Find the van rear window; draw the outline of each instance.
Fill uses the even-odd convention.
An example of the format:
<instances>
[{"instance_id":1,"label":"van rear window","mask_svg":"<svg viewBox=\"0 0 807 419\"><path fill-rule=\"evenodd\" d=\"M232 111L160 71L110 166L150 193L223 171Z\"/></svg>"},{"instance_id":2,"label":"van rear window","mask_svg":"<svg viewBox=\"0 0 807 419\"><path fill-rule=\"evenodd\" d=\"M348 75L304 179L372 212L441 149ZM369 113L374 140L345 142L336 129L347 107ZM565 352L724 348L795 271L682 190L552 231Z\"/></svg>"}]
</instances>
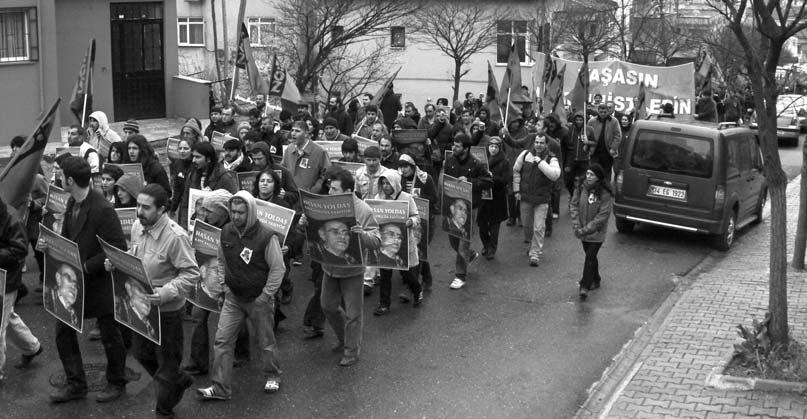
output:
<instances>
[{"instance_id":1,"label":"van rear window","mask_svg":"<svg viewBox=\"0 0 807 419\"><path fill-rule=\"evenodd\" d=\"M707 178L711 177L713 168L713 140L708 138L688 136L667 132L661 132L642 130L637 133L630 162L633 167L655 171Z\"/></svg>"}]
</instances>

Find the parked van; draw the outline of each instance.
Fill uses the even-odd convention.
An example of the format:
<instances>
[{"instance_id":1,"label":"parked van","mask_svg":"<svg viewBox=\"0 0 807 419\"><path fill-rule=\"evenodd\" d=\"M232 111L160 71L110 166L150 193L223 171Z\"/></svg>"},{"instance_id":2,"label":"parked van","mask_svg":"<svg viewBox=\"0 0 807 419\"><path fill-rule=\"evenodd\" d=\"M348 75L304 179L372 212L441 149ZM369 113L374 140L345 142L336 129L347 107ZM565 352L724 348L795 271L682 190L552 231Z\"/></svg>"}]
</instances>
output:
<instances>
[{"instance_id":1,"label":"parked van","mask_svg":"<svg viewBox=\"0 0 807 419\"><path fill-rule=\"evenodd\" d=\"M631 231L636 223L648 224L667 228L713 235L715 247L721 250L728 250L734 242L737 231L749 224L760 221L767 194L767 184L763 172L763 160L756 132L732 123L713 123L674 118L674 119L640 120L635 123L625 144L620 145L623 161L616 174L614 213L618 231L625 233Z\"/></svg>"}]
</instances>

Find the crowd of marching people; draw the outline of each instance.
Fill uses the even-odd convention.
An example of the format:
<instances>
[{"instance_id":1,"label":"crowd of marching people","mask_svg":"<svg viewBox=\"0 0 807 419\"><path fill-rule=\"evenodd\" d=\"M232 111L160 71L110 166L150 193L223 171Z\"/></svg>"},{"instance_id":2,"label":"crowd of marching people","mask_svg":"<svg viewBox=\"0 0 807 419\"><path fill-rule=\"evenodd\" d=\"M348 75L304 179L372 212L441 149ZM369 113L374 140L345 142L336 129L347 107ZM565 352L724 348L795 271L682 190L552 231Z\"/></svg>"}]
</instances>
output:
<instances>
[{"instance_id":1,"label":"crowd of marching people","mask_svg":"<svg viewBox=\"0 0 807 419\"><path fill-rule=\"evenodd\" d=\"M85 317L96 319L89 338L102 341L107 358L106 387L95 398L106 403L124 395L130 372L124 364L128 350L156 380L156 414L169 417L193 381L190 375L209 375L211 385L196 390L200 400L226 400L232 396L233 367L245 364L250 356L250 340L258 343L266 393L278 392L283 372L274 331L285 316L281 309L296 295L291 273L306 261L305 230L309 223L301 208L300 190L323 195L353 193L356 224L347 230L327 229L327 235L357 235L365 249L379 249L385 240L400 239L402 232L381 230L364 199L400 200L409 203L408 229L421 222L413 197L428 200L429 213L424 246L433 240L442 213L446 231L474 217L482 249L473 249L474 238L448 235L456 260L449 288L460 289L470 282L469 268L481 259L495 259L500 240L522 237L524 264L539 267L561 205L568 205L574 235L581 241L585 260L578 291L581 299L601 285L596 255L605 237L612 200L610 181L613 167L619 164L619 146L631 127L633 115L615 114L613 103L594 102L590 109L572 113L568 120L532 109L532 100L521 103L521 116L503 122L492 120L490 110L470 93L451 107L445 98L418 108L412 101L402 104L390 89L380 99L366 93L345 106L340 97L330 97L320 110L302 104L295 113L274 111L260 93L252 105L231 103L211 108L208 126L190 117L176 136L178 157L163 165L135 120L125 122L121 136L110 128L104 112L91 112L87 126L71 125L65 145L79 148L78 155L45 156L30 198L29 214L24 224L0 207L0 268L7 270L6 300L14 302L29 292L20 280L29 245L34 249L42 281L44 243L38 239L38 224L55 225L44 204L49 184L57 185L71 195L57 233L79 244L85 279ZM340 355L339 366L356 364L361 352L364 301L378 289L377 317L390 313L393 269L344 267L309 261L314 294L307 295L302 327L303 339L322 338L328 324L337 338L333 351ZM99 238L141 259L155 290L144 303L159 307L162 342L159 346L115 322L109 273L115 269L102 252ZM64 368L67 384L49 396L55 404L85 397L88 391L76 331L58 321L55 347ZM399 295L401 301L419 307L441 273L416 254L424 250L412 240L408 267L398 270L408 292ZM6 340L20 347L22 358L16 367L26 369L44 348L7 303L0 341L0 381L4 370ZM219 254L214 263L200 268L186 228L193 217L221 229ZM219 286L212 291L221 309L211 349L208 334L209 311L186 304L185 296L208 276ZM256 217L259 200L295 210L294 224L284 244ZM473 200L441 206L440 176L449 176L472 184ZM394 140L396 130L425 130L425 151L422 157L400 152ZM342 162L363 164L354 173L335 163L318 141L341 141ZM137 218L128 238L123 233L115 208L136 208ZM189 359L183 360L183 322L187 318L194 320ZM209 191L193 215L188 210L190 189ZM242 190L236 173L257 172L251 190ZM114 165L139 162L145 182ZM231 136L218 151L211 142L215 131ZM500 224L523 228L523 234L501 234ZM487 156L486 165L471 153L471 147L483 147ZM12 153L23 146L24 136L12 139ZM568 191L569 200L561 200L561 190ZM482 199L487 190L493 199Z\"/></svg>"}]
</instances>

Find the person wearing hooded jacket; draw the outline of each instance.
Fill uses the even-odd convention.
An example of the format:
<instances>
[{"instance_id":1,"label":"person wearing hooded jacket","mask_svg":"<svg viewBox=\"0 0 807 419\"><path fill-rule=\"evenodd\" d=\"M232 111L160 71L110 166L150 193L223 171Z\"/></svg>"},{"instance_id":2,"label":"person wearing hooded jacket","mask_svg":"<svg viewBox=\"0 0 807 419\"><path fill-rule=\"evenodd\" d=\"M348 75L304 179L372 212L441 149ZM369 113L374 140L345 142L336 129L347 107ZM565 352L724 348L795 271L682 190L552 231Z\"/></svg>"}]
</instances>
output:
<instances>
[{"instance_id":1,"label":"person wearing hooded jacket","mask_svg":"<svg viewBox=\"0 0 807 419\"><path fill-rule=\"evenodd\" d=\"M5 376L3 368L6 360L6 339L10 334L14 338L9 340L21 349L22 355L21 367L26 369L34 357L42 353L42 345L22 320L14 311L16 295L22 283L22 269L27 253L28 244L25 233L25 227L17 218L9 213L6 204L0 198L0 268L6 271L6 282L4 291L4 302L0 316L0 384L4 381Z\"/></svg>"},{"instance_id":2,"label":"person wearing hooded jacket","mask_svg":"<svg viewBox=\"0 0 807 419\"><path fill-rule=\"evenodd\" d=\"M600 288L601 280L597 256L599 250L605 238L613 203L613 194L610 188L605 169L595 163L590 166L586 173L585 178L578 183L570 204L570 209L573 232L577 238L581 240L585 256L583 274L579 284L579 294L581 299L585 299L589 290Z\"/></svg>"},{"instance_id":3,"label":"person wearing hooded jacket","mask_svg":"<svg viewBox=\"0 0 807 419\"><path fill-rule=\"evenodd\" d=\"M498 137L491 137L486 150L488 157L488 166L493 178L492 200L482 200L477 216L477 223L479 227L479 233L483 246L481 253L487 259L494 259L497 250L500 225L507 218L508 212L506 196L513 177L512 167L506 158L502 150L502 140Z\"/></svg>"},{"instance_id":4,"label":"person wearing hooded jacket","mask_svg":"<svg viewBox=\"0 0 807 419\"><path fill-rule=\"evenodd\" d=\"M279 390L281 372L278 359L279 350L273 331L274 319L274 296L280 285L285 269L279 238L257 219L257 205L253 196L247 191L238 191L229 201L231 221L222 228L218 260L219 277L223 278L224 300L214 343L214 358L212 376L212 386L196 390L203 400L230 399L232 392L231 384L234 348L241 322L246 316L252 323L254 332L262 352L262 369L265 377L264 392L273 393Z\"/></svg>"},{"instance_id":5,"label":"person wearing hooded jacket","mask_svg":"<svg viewBox=\"0 0 807 419\"><path fill-rule=\"evenodd\" d=\"M125 174L118 179L113 188L115 192L115 197L114 208L135 208L137 203L137 197L144 185L140 181L139 177L130 173L129 174Z\"/></svg>"},{"instance_id":6,"label":"person wearing hooded jacket","mask_svg":"<svg viewBox=\"0 0 807 419\"><path fill-rule=\"evenodd\" d=\"M383 200L395 200L409 203L409 212L406 224L406 233L408 237L408 270L400 270L402 279L412 293L413 307L419 307L423 300L423 291L420 283L418 270L419 264L417 244L412 232L412 228L417 228L420 222L417 206L409 193L403 191L401 185L401 177L398 172L393 171L378 178L378 194L373 198ZM382 269L380 271L380 283L379 304L373 315L380 316L389 313L390 309L392 269ZM409 298L404 293L401 297L402 302L408 302ZM383 250L379 249L374 252L378 255ZM382 243L390 238L382 237Z\"/></svg>"},{"instance_id":7,"label":"person wearing hooded jacket","mask_svg":"<svg viewBox=\"0 0 807 419\"><path fill-rule=\"evenodd\" d=\"M422 239L421 247L427 246L433 239L435 232L435 218L439 211L439 197L435 183L431 175L426 172L419 169L412 157L407 154L402 154L399 160L399 171L401 174L402 189L413 196L429 200L428 237ZM425 260L420 260L419 273L422 277L424 289L431 289L433 280L430 263Z\"/></svg>"},{"instance_id":8,"label":"person wearing hooded jacket","mask_svg":"<svg viewBox=\"0 0 807 419\"><path fill-rule=\"evenodd\" d=\"M105 113L101 111L94 111L89 116L88 142L93 149L98 150L102 149L99 146L101 139L103 139L110 143L122 142L121 137L109 127L108 119Z\"/></svg>"},{"instance_id":9,"label":"person wearing hooded jacket","mask_svg":"<svg viewBox=\"0 0 807 419\"><path fill-rule=\"evenodd\" d=\"M569 130L569 136L561 138L563 173L565 184L570 197L573 195L574 189L577 179L584 175L589 161L589 156L586 136L583 130L585 118L583 111L579 111L574 114Z\"/></svg>"}]
</instances>

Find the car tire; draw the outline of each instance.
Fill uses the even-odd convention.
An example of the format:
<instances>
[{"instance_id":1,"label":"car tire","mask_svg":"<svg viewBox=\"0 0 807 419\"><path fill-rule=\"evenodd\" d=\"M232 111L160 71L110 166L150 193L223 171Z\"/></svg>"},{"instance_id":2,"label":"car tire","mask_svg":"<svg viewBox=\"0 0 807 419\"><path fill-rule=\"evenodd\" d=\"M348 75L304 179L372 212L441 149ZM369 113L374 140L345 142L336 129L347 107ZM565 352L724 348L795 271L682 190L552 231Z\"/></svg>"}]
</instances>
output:
<instances>
[{"instance_id":1,"label":"car tire","mask_svg":"<svg viewBox=\"0 0 807 419\"><path fill-rule=\"evenodd\" d=\"M755 225L761 223L763 216L763 211L767 200L767 196L768 192L766 188L764 188L761 194L758 199L758 201L755 212L756 216L755 220L751 223Z\"/></svg>"},{"instance_id":2,"label":"car tire","mask_svg":"<svg viewBox=\"0 0 807 419\"><path fill-rule=\"evenodd\" d=\"M626 219L622 218L615 218L615 221L617 229L620 233L624 233L626 234L632 232L634 228L635 223Z\"/></svg>"},{"instance_id":3,"label":"car tire","mask_svg":"<svg viewBox=\"0 0 807 419\"><path fill-rule=\"evenodd\" d=\"M721 233L717 235L714 239L714 247L722 251L728 251L731 247L735 240L737 232L736 225L737 220L736 219L736 213L737 212L733 211L729 214L729 218L726 223L726 229Z\"/></svg>"}]
</instances>

